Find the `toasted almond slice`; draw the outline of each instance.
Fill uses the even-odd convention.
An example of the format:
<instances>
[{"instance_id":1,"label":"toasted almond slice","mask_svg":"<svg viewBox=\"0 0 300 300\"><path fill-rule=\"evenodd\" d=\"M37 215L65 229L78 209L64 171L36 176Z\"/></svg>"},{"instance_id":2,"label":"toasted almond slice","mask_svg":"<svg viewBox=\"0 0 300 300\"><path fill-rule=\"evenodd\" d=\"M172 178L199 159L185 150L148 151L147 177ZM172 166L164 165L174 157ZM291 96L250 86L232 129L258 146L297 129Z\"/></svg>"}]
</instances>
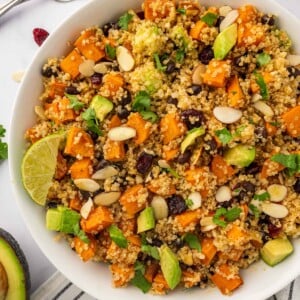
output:
<instances>
[{"instance_id":1,"label":"toasted almond slice","mask_svg":"<svg viewBox=\"0 0 300 300\"><path fill-rule=\"evenodd\" d=\"M189 207L190 210L194 210L200 208L202 204L202 198L200 193L198 192L192 192L190 195L189 193L188 200L191 200L192 203Z\"/></svg>"},{"instance_id":2,"label":"toasted almond slice","mask_svg":"<svg viewBox=\"0 0 300 300\"><path fill-rule=\"evenodd\" d=\"M230 6L223 6L219 8L219 15L225 17L226 17L229 12L233 10L232 9Z\"/></svg>"},{"instance_id":3,"label":"toasted almond slice","mask_svg":"<svg viewBox=\"0 0 300 300\"><path fill-rule=\"evenodd\" d=\"M84 60L79 66L79 71L83 76L88 77L92 76L95 72L94 70L95 62L92 60Z\"/></svg>"},{"instance_id":4,"label":"toasted almond slice","mask_svg":"<svg viewBox=\"0 0 300 300\"><path fill-rule=\"evenodd\" d=\"M300 65L300 55L295 55L289 54L287 57L287 59L289 63L291 66L295 66Z\"/></svg>"},{"instance_id":5,"label":"toasted almond slice","mask_svg":"<svg viewBox=\"0 0 300 300\"><path fill-rule=\"evenodd\" d=\"M97 73L102 74L106 74L112 66L114 64L111 62L100 62L96 64L93 68L93 70Z\"/></svg>"},{"instance_id":6,"label":"toasted almond slice","mask_svg":"<svg viewBox=\"0 0 300 300\"><path fill-rule=\"evenodd\" d=\"M203 81L203 74L204 74L206 70L206 66L204 64L200 63L199 63L195 69L193 70L192 77L192 83L197 85L201 85Z\"/></svg>"},{"instance_id":7,"label":"toasted almond slice","mask_svg":"<svg viewBox=\"0 0 300 300\"><path fill-rule=\"evenodd\" d=\"M262 210L265 214L274 218L283 218L287 216L288 214L288 209L283 205L275 203L263 203L262 206Z\"/></svg>"},{"instance_id":8,"label":"toasted almond slice","mask_svg":"<svg viewBox=\"0 0 300 300\"><path fill-rule=\"evenodd\" d=\"M109 130L108 135L109 139L113 140L114 141L124 141L132 138L136 136L136 131L135 129L130 127L121 126L119 127L115 127Z\"/></svg>"},{"instance_id":9,"label":"toasted almond slice","mask_svg":"<svg viewBox=\"0 0 300 300\"><path fill-rule=\"evenodd\" d=\"M80 210L80 212L81 216L85 219L87 219L93 207L93 202L91 198L89 198L88 201L83 204Z\"/></svg>"},{"instance_id":10,"label":"toasted almond slice","mask_svg":"<svg viewBox=\"0 0 300 300\"><path fill-rule=\"evenodd\" d=\"M236 122L242 117L242 113L240 110L229 107L222 106L218 106L213 109L213 113L216 119L223 123L227 124L231 124Z\"/></svg>"},{"instance_id":11,"label":"toasted almond slice","mask_svg":"<svg viewBox=\"0 0 300 300\"><path fill-rule=\"evenodd\" d=\"M86 178L79 178L81 179L76 179L74 180L74 184L81 190L87 191L90 192L97 192L95 191L99 190L100 186L97 182L92 179Z\"/></svg>"},{"instance_id":12,"label":"toasted almond slice","mask_svg":"<svg viewBox=\"0 0 300 300\"><path fill-rule=\"evenodd\" d=\"M41 120L45 120L47 119L45 115L45 112L42 106L38 105L37 104L34 108L36 114Z\"/></svg>"},{"instance_id":13,"label":"toasted almond slice","mask_svg":"<svg viewBox=\"0 0 300 300\"><path fill-rule=\"evenodd\" d=\"M163 197L159 196L154 196L151 202L151 207L153 208L155 219L159 220L168 217L168 206L166 201Z\"/></svg>"},{"instance_id":14,"label":"toasted almond slice","mask_svg":"<svg viewBox=\"0 0 300 300\"><path fill-rule=\"evenodd\" d=\"M256 102L262 99L262 96L260 94L256 93L254 95L253 93L252 99L251 97L252 102Z\"/></svg>"},{"instance_id":15,"label":"toasted almond slice","mask_svg":"<svg viewBox=\"0 0 300 300\"><path fill-rule=\"evenodd\" d=\"M270 195L270 201L275 202L281 202L286 197L287 193L287 187L283 185L277 184L271 184L267 189L267 190Z\"/></svg>"},{"instance_id":16,"label":"toasted almond slice","mask_svg":"<svg viewBox=\"0 0 300 300\"><path fill-rule=\"evenodd\" d=\"M116 57L118 62L121 69L122 70L126 72L129 71L131 71L134 67L135 62L133 57L129 50L126 47L122 46L118 46L116 50Z\"/></svg>"},{"instance_id":17,"label":"toasted almond slice","mask_svg":"<svg viewBox=\"0 0 300 300\"><path fill-rule=\"evenodd\" d=\"M224 202L229 201L232 197L231 189L227 186L222 186L217 190L216 195L216 201L220 203Z\"/></svg>"},{"instance_id":18,"label":"toasted almond slice","mask_svg":"<svg viewBox=\"0 0 300 300\"><path fill-rule=\"evenodd\" d=\"M114 191L110 192L104 192L99 194L94 197L94 201L96 205L109 206L116 202L120 198L121 194L122 193L117 191Z\"/></svg>"},{"instance_id":19,"label":"toasted almond slice","mask_svg":"<svg viewBox=\"0 0 300 300\"><path fill-rule=\"evenodd\" d=\"M100 180L104 180L113 176L117 175L119 172L115 167L111 166L107 166L97 171L92 175L92 179Z\"/></svg>"},{"instance_id":20,"label":"toasted almond slice","mask_svg":"<svg viewBox=\"0 0 300 300\"><path fill-rule=\"evenodd\" d=\"M171 167L170 166L166 160L158 160L158 163L159 167L166 169Z\"/></svg>"},{"instance_id":21,"label":"toasted almond slice","mask_svg":"<svg viewBox=\"0 0 300 300\"><path fill-rule=\"evenodd\" d=\"M253 105L255 108L256 109L264 115L268 117L272 117L274 114L274 113L271 107L268 105L263 101L256 101Z\"/></svg>"},{"instance_id":22,"label":"toasted almond slice","mask_svg":"<svg viewBox=\"0 0 300 300\"><path fill-rule=\"evenodd\" d=\"M236 10L231 10L226 16L220 24L220 31L222 31L226 28L228 27L236 21L239 15L238 11Z\"/></svg>"}]
</instances>

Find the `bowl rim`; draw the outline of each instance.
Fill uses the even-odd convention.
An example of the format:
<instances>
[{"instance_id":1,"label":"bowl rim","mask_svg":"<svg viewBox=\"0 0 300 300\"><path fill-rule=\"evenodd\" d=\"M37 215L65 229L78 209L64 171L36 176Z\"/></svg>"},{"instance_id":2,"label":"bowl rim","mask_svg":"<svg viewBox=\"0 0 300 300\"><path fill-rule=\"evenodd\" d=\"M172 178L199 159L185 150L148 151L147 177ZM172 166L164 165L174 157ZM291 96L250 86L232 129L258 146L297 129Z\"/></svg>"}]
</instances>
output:
<instances>
[{"instance_id":1,"label":"bowl rim","mask_svg":"<svg viewBox=\"0 0 300 300\"><path fill-rule=\"evenodd\" d=\"M22 206L21 193L19 193L19 188L15 184L18 180L20 175L16 169L15 151L14 151L13 147L9 147L9 154L8 158L10 179L15 201L28 230L42 252L54 266L68 278L72 278L72 282L85 291L86 286L80 282L66 270L61 268L60 264L56 260L56 258L51 256L47 250L47 246L43 244L39 238L39 234L35 231L34 227L22 211ZM96 0L92 0L77 9L70 15L56 26L50 35L47 39L34 55L27 69L30 70L35 66L37 60L42 56L43 52L55 39L58 32L69 23L72 18L79 17L81 13L87 11L95 5ZM300 269L293 269L293 272L286 273L277 284L276 287L269 285L262 291L257 292L252 295L256 299L264 299L270 296L280 290L299 275L300 275ZM15 125L14 121L16 113L19 109L18 107L23 96L23 92L28 84L28 79L30 75L30 72L26 73L20 85L15 99L13 104L12 113L10 120L8 136L9 145L15 144L15 135L13 134ZM274 0L269 0L276 9L281 11L290 18L292 23L293 22L300 24L300 20L279 3ZM242 0L239 6L246 3L256 1L254 0L246 1ZM299 248L297 252L300 251L300 242L298 238L297 244ZM159 296L155 296L156 299L163 299ZM110 0L100 0L104 3ZM222 297L219 299L228 299L228 297ZM218 1L226 4L226 0L222 1ZM164 300L167 296L163 296Z\"/></svg>"}]
</instances>

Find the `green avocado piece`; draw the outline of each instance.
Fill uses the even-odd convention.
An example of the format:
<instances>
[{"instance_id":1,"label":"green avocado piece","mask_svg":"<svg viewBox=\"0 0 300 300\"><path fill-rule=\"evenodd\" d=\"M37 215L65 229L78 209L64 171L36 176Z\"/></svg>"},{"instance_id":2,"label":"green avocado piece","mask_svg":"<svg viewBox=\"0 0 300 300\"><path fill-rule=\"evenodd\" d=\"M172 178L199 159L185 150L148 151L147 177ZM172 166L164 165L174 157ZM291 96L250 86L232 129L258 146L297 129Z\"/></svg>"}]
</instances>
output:
<instances>
[{"instance_id":1,"label":"green avocado piece","mask_svg":"<svg viewBox=\"0 0 300 300\"><path fill-rule=\"evenodd\" d=\"M160 263L163 275L167 282L170 288L173 289L178 285L181 279L181 269L179 263L179 262L176 256L168 246L164 245L160 247Z\"/></svg>"},{"instance_id":2,"label":"green avocado piece","mask_svg":"<svg viewBox=\"0 0 300 300\"><path fill-rule=\"evenodd\" d=\"M155 219L153 209L152 207L147 207L140 213L137 219L137 223L138 233L140 233L154 228L155 226Z\"/></svg>"},{"instance_id":3,"label":"green avocado piece","mask_svg":"<svg viewBox=\"0 0 300 300\"><path fill-rule=\"evenodd\" d=\"M254 147L251 147L247 145L242 145L242 144L234 147L225 152L224 158L227 163L231 165L234 165L240 167L246 167L250 165L254 160L255 159L256 151Z\"/></svg>"},{"instance_id":4,"label":"green avocado piece","mask_svg":"<svg viewBox=\"0 0 300 300\"><path fill-rule=\"evenodd\" d=\"M30 295L30 285L31 287L29 269L26 258L22 250L16 240L5 230L0 228L0 279L4 277L7 282L0 282L0 299L11 300L24 300L29 299Z\"/></svg>"},{"instance_id":5,"label":"green avocado piece","mask_svg":"<svg viewBox=\"0 0 300 300\"><path fill-rule=\"evenodd\" d=\"M282 261L290 255L293 251L293 246L290 241L286 238L278 238L269 241L263 246L260 252L262 258L264 262L271 266L274 266Z\"/></svg>"},{"instance_id":6,"label":"green avocado piece","mask_svg":"<svg viewBox=\"0 0 300 300\"><path fill-rule=\"evenodd\" d=\"M74 232L74 227L79 221L81 217L79 213L71 209L67 208L63 206L59 206L56 208L52 208L47 210L46 215L46 228L50 230L63 232L66 233L73 234Z\"/></svg>"},{"instance_id":7,"label":"green avocado piece","mask_svg":"<svg viewBox=\"0 0 300 300\"><path fill-rule=\"evenodd\" d=\"M106 98L99 95L95 95L97 96L94 96L91 102L90 107L94 109L95 111L96 117L101 121L103 121L108 113L113 109L113 103L109 100Z\"/></svg>"},{"instance_id":8,"label":"green avocado piece","mask_svg":"<svg viewBox=\"0 0 300 300\"><path fill-rule=\"evenodd\" d=\"M181 144L180 149L181 149L181 153L184 153L187 148L194 143L197 138L201 136L205 133L205 129L202 127L197 127L199 128L194 128L188 132Z\"/></svg>"},{"instance_id":9,"label":"green avocado piece","mask_svg":"<svg viewBox=\"0 0 300 300\"><path fill-rule=\"evenodd\" d=\"M223 60L229 52L235 45L237 40L237 24L235 23L226 28L221 32L219 34L216 38L213 45L214 57L219 60Z\"/></svg>"}]
</instances>

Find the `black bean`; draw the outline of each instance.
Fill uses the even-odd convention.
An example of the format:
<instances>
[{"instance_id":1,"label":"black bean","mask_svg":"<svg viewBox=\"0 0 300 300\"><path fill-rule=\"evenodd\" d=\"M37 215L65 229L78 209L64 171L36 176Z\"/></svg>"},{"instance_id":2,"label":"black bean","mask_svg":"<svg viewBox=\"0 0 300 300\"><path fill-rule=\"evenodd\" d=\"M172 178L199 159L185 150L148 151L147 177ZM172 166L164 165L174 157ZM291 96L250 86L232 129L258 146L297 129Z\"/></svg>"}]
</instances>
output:
<instances>
[{"instance_id":1,"label":"black bean","mask_svg":"<svg viewBox=\"0 0 300 300\"><path fill-rule=\"evenodd\" d=\"M58 206L59 202L55 201L48 201L46 204L46 209L55 208Z\"/></svg>"},{"instance_id":2,"label":"black bean","mask_svg":"<svg viewBox=\"0 0 300 300\"><path fill-rule=\"evenodd\" d=\"M160 239L156 238L152 238L152 240L150 244L153 246L160 247L163 243Z\"/></svg>"},{"instance_id":3,"label":"black bean","mask_svg":"<svg viewBox=\"0 0 300 300\"><path fill-rule=\"evenodd\" d=\"M96 85L100 85L102 82L103 75L99 73L95 73L91 76L91 80L92 84Z\"/></svg>"},{"instance_id":4,"label":"black bean","mask_svg":"<svg viewBox=\"0 0 300 300\"><path fill-rule=\"evenodd\" d=\"M210 60L212 60L214 58L214 54L211 46L207 46L200 52L198 57L201 62L206 65L209 64Z\"/></svg>"},{"instance_id":5,"label":"black bean","mask_svg":"<svg viewBox=\"0 0 300 300\"><path fill-rule=\"evenodd\" d=\"M174 195L166 199L167 201L168 206L169 210L169 214L171 215L175 215L180 214L186 211L187 209L187 207L185 201L181 195Z\"/></svg>"},{"instance_id":6,"label":"black bean","mask_svg":"<svg viewBox=\"0 0 300 300\"><path fill-rule=\"evenodd\" d=\"M112 29L117 29L119 28L118 24L113 22L110 22L106 24L102 27L103 34L107 37L109 33L109 30Z\"/></svg>"},{"instance_id":7,"label":"black bean","mask_svg":"<svg viewBox=\"0 0 300 300\"><path fill-rule=\"evenodd\" d=\"M188 94L193 95L198 95L202 90L202 86L197 84L192 84L189 89L191 89L191 93L189 90L188 93Z\"/></svg>"},{"instance_id":8,"label":"black bean","mask_svg":"<svg viewBox=\"0 0 300 300\"><path fill-rule=\"evenodd\" d=\"M104 159L101 159L97 164L95 168L96 171L104 168L109 165L110 165L110 162Z\"/></svg>"},{"instance_id":9,"label":"black bean","mask_svg":"<svg viewBox=\"0 0 300 300\"><path fill-rule=\"evenodd\" d=\"M204 115L201 111L194 109L190 109L186 110L181 113L181 117L184 123L185 123L189 130L194 128L196 127L200 127L204 122L205 124L205 119Z\"/></svg>"},{"instance_id":10,"label":"black bean","mask_svg":"<svg viewBox=\"0 0 300 300\"><path fill-rule=\"evenodd\" d=\"M141 10L141 11L136 12L136 14L139 18L140 20L144 20L145 18L144 11Z\"/></svg>"},{"instance_id":11,"label":"black bean","mask_svg":"<svg viewBox=\"0 0 300 300\"><path fill-rule=\"evenodd\" d=\"M124 106L131 103L132 99L130 91L126 89L121 99L120 103L123 107Z\"/></svg>"},{"instance_id":12,"label":"black bean","mask_svg":"<svg viewBox=\"0 0 300 300\"><path fill-rule=\"evenodd\" d=\"M297 179L297 180L293 187L295 192L299 194L300 194L300 179Z\"/></svg>"},{"instance_id":13,"label":"black bean","mask_svg":"<svg viewBox=\"0 0 300 300\"><path fill-rule=\"evenodd\" d=\"M65 93L72 95L76 95L80 93L75 86L69 86L65 88Z\"/></svg>"},{"instance_id":14,"label":"black bean","mask_svg":"<svg viewBox=\"0 0 300 300\"><path fill-rule=\"evenodd\" d=\"M261 171L261 167L258 163L254 162L252 163L247 167L245 169L245 173L247 174L254 175L260 172Z\"/></svg>"},{"instance_id":15,"label":"black bean","mask_svg":"<svg viewBox=\"0 0 300 300\"><path fill-rule=\"evenodd\" d=\"M216 141L214 140L216 139L212 139L210 140L209 140L205 143L208 145L209 149L209 151L213 151L212 152L216 150L217 150L217 146L218 146Z\"/></svg>"},{"instance_id":16,"label":"black bean","mask_svg":"<svg viewBox=\"0 0 300 300\"><path fill-rule=\"evenodd\" d=\"M167 64L166 66L166 70L165 72L166 74L170 74L174 72L176 69L176 65L174 61L170 60Z\"/></svg>"},{"instance_id":17,"label":"black bean","mask_svg":"<svg viewBox=\"0 0 300 300\"><path fill-rule=\"evenodd\" d=\"M139 155L136 166L138 172L142 174L146 174L150 169L152 165L154 157L154 156L148 153L144 152L143 152Z\"/></svg>"},{"instance_id":18,"label":"black bean","mask_svg":"<svg viewBox=\"0 0 300 300\"><path fill-rule=\"evenodd\" d=\"M224 19L226 17L222 16L219 16L215 25L215 27L219 27L221 23Z\"/></svg>"},{"instance_id":19,"label":"black bean","mask_svg":"<svg viewBox=\"0 0 300 300\"><path fill-rule=\"evenodd\" d=\"M177 157L177 161L180 165L181 164L187 163L190 159L192 155L192 151L188 149L183 153L181 154Z\"/></svg>"},{"instance_id":20,"label":"black bean","mask_svg":"<svg viewBox=\"0 0 300 300\"><path fill-rule=\"evenodd\" d=\"M87 131L88 133L91 137L94 142L97 141L98 137L98 134L92 131L89 130Z\"/></svg>"},{"instance_id":21,"label":"black bean","mask_svg":"<svg viewBox=\"0 0 300 300\"><path fill-rule=\"evenodd\" d=\"M53 75L53 76L57 76L58 75L56 71L53 71L52 67L49 66L45 68L42 68L41 73L43 76L49 78Z\"/></svg>"},{"instance_id":22,"label":"black bean","mask_svg":"<svg viewBox=\"0 0 300 300\"><path fill-rule=\"evenodd\" d=\"M118 107L117 110L117 114L120 118L121 119L125 119L129 116L130 112L130 110L129 112L126 108L122 107Z\"/></svg>"},{"instance_id":23,"label":"black bean","mask_svg":"<svg viewBox=\"0 0 300 300\"><path fill-rule=\"evenodd\" d=\"M254 129L256 130L254 131L256 139L260 141L263 140L265 140L268 136L267 130L266 130L265 126L258 126Z\"/></svg>"},{"instance_id":24,"label":"black bean","mask_svg":"<svg viewBox=\"0 0 300 300\"><path fill-rule=\"evenodd\" d=\"M262 16L261 20L262 24L266 24L272 26L276 25L275 24L275 19L273 15L271 16L266 14Z\"/></svg>"},{"instance_id":25,"label":"black bean","mask_svg":"<svg viewBox=\"0 0 300 300\"><path fill-rule=\"evenodd\" d=\"M290 77L296 77L300 75L300 70L297 68L292 66L288 66L287 69L288 72Z\"/></svg>"},{"instance_id":26,"label":"black bean","mask_svg":"<svg viewBox=\"0 0 300 300\"><path fill-rule=\"evenodd\" d=\"M178 100L177 99L170 96L169 96L167 100L168 105L169 104L172 104L176 106L177 106L178 102Z\"/></svg>"}]
</instances>

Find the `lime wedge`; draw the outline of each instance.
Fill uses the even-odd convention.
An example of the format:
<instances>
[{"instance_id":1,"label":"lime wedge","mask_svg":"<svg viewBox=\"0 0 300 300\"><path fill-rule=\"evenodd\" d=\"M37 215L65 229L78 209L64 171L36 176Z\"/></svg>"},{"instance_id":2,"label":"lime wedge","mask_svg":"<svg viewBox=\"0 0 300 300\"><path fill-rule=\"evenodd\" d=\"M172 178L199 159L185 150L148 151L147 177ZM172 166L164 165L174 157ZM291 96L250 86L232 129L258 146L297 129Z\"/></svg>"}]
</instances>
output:
<instances>
[{"instance_id":1,"label":"lime wedge","mask_svg":"<svg viewBox=\"0 0 300 300\"><path fill-rule=\"evenodd\" d=\"M61 142L65 136L65 133L57 133L43 138L35 143L28 149L23 158L21 169L22 177L23 184L26 190L31 197L33 201L40 205L44 205L47 197L48 191L52 183L52 179L55 173L56 166L57 162L57 157L59 146Z\"/></svg>"},{"instance_id":2,"label":"lime wedge","mask_svg":"<svg viewBox=\"0 0 300 300\"><path fill-rule=\"evenodd\" d=\"M235 46L237 39L237 25L238 24L234 23L222 31L216 38L213 45L214 55L215 59L221 60L224 59L231 49Z\"/></svg>"}]
</instances>

